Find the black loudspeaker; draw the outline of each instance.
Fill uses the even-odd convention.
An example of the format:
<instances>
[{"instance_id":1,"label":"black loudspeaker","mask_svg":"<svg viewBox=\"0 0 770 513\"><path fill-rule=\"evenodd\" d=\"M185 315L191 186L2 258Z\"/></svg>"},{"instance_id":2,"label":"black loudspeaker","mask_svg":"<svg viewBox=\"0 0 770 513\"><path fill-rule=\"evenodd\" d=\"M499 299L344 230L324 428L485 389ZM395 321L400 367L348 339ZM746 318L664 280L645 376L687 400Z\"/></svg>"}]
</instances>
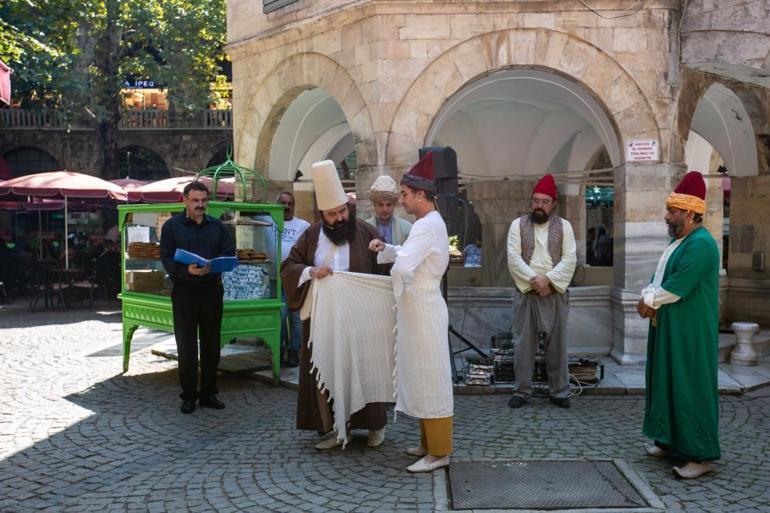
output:
<instances>
[{"instance_id":1,"label":"black loudspeaker","mask_svg":"<svg viewBox=\"0 0 770 513\"><path fill-rule=\"evenodd\" d=\"M437 202L441 215L443 216L450 234L457 232L457 222L459 209L458 190L458 179L457 156L455 151L450 147L425 147L419 149L419 156L421 160L427 152L433 152L433 160L434 170L438 187Z\"/></svg>"},{"instance_id":2,"label":"black loudspeaker","mask_svg":"<svg viewBox=\"0 0 770 513\"><path fill-rule=\"evenodd\" d=\"M455 151L450 147L425 147L419 149L419 156L421 160L427 152L433 152L433 162L435 174L439 184L439 193L450 194L458 194L458 179L457 156Z\"/></svg>"}]
</instances>

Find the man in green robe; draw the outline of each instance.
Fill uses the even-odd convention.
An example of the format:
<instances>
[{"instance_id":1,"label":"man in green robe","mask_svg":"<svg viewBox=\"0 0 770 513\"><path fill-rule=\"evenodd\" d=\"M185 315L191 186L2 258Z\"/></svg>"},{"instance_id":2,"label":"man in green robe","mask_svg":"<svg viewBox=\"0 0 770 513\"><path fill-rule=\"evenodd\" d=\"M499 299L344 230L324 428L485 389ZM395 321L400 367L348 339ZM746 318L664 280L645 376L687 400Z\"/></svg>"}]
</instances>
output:
<instances>
[{"instance_id":1,"label":"man in green robe","mask_svg":"<svg viewBox=\"0 0 770 513\"><path fill-rule=\"evenodd\" d=\"M691 170L668 199L665 218L672 241L660 259L652 282L643 291L637 306L640 316L651 319L647 344L646 387L643 433L656 443L646 447L647 455L660 458L667 457L685 461L683 465L673 467L674 474L683 478L696 478L714 469L711 461L720 458L718 434L719 411L717 374L718 350L718 288L720 261L719 252L713 237L701 223L705 209L705 183L700 173Z\"/></svg>"}]
</instances>

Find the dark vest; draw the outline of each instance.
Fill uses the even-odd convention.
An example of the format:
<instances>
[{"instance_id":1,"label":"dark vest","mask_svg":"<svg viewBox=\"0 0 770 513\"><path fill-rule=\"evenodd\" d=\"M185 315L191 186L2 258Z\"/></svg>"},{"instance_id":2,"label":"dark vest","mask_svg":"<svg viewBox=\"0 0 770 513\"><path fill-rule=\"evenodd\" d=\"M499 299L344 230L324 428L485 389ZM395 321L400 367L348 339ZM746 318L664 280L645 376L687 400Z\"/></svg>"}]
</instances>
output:
<instances>
[{"instance_id":1,"label":"dark vest","mask_svg":"<svg viewBox=\"0 0 770 513\"><path fill-rule=\"evenodd\" d=\"M547 240L548 251L554 267L561 261L562 254L563 230L562 219L556 215L551 215L548 230L548 242ZM521 255L526 264L529 265L535 248L534 224L528 214L519 217L519 222L521 245Z\"/></svg>"}]
</instances>

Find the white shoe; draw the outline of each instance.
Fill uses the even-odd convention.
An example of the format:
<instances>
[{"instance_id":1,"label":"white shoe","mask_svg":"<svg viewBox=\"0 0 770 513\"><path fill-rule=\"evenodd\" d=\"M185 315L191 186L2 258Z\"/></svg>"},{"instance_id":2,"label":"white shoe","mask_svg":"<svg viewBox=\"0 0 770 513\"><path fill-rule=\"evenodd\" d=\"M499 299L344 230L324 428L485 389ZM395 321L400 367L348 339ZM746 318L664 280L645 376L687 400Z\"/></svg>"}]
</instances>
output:
<instances>
[{"instance_id":1,"label":"white shoe","mask_svg":"<svg viewBox=\"0 0 770 513\"><path fill-rule=\"evenodd\" d=\"M705 461L700 463L694 462L689 462L680 467L673 467L674 474L685 479L694 479L714 470L713 464L709 461Z\"/></svg>"},{"instance_id":2,"label":"white shoe","mask_svg":"<svg viewBox=\"0 0 770 513\"><path fill-rule=\"evenodd\" d=\"M370 447L376 447L380 446L383 442L385 438L385 428L377 430L369 430L367 445Z\"/></svg>"},{"instance_id":3,"label":"white shoe","mask_svg":"<svg viewBox=\"0 0 770 513\"><path fill-rule=\"evenodd\" d=\"M338 438L338 432L334 431L328 434L327 434L325 438L314 446L318 450L327 450L332 449L338 447L342 445L342 440Z\"/></svg>"},{"instance_id":4,"label":"white shoe","mask_svg":"<svg viewBox=\"0 0 770 513\"><path fill-rule=\"evenodd\" d=\"M415 463L407 467L407 471L414 473L425 472L431 472L437 469L448 466L450 462L450 457L447 455L432 461L428 461L428 458L433 458L428 455L419 460Z\"/></svg>"},{"instance_id":5,"label":"white shoe","mask_svg":"<svg viewBox=\"0 0 770 513\"><path fill-rule=\"evenodd\" d=\"M646 455L657 458L665 458L670 455L670 451L668 450L653 444L646 444L644 448Z\"/></svg>"},{"instance_id":6,"label":"white shoe","mask_svg":"<svg viewBox=\"0 0 770 513\"><path fill-rule=\"evenodd\" d=\"M423 457L427 455L428 454L427 449L426 449L421 446L419 446L415 447L407 448L405 452L409 455L412 456L419 457Z\"/></svg>"}]
</instances>

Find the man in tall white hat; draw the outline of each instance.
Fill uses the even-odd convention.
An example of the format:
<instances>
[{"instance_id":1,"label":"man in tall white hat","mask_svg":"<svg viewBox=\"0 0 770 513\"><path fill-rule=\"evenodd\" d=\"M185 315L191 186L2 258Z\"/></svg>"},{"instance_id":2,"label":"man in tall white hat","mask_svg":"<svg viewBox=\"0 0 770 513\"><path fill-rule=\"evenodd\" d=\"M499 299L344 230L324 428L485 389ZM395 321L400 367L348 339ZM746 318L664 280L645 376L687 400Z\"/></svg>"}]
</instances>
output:
<instances>
[{"instance_id":1,"label":"man in tall white hat","mask_svg":"<svg viewBox=\"0 0 770 513\"><path fill-rule=\"evenodd\" d=\"M411 223L393 214L400 195L400 190L394 179L386 175L382 175L375 180L369 190L369 198L373 205L375 214L365 221L376 227L382 241L395 246L402 245L407 238L412 227Z\"/></svg>"},{"instance_id":2,"label":"man in tall white hat","mask_svg":"<svg viewBox=\"0 0 770 513\"><path fill-rule=\"evenodd\" d=\"M311 168L317 204L322 220L311 225L299 238L281 267L281 276L289 308L295 310L303 305L311 281L323 279L336 271L381 274L385 268L378 266L376 255L367 249L371 240L378 238L377 230L365 222L356 219L348 204L349 198L345 193L333 162L328 160L313 164ZM310 322L306 320L303 327L303 343L300 350L299 381L297 412L297 429L327 433L326 437L314 447L320 450L332 449L341 445L340 438L332 431L333 417L327 394L321 392L318 387L316 371L312 371L311 357L313 349L307 345ZM369 429L368 445L373 448L383 443L386 421L386 405L382 403L371 403L350 417L349 429Z\"/></svg>"}]
</instances>

